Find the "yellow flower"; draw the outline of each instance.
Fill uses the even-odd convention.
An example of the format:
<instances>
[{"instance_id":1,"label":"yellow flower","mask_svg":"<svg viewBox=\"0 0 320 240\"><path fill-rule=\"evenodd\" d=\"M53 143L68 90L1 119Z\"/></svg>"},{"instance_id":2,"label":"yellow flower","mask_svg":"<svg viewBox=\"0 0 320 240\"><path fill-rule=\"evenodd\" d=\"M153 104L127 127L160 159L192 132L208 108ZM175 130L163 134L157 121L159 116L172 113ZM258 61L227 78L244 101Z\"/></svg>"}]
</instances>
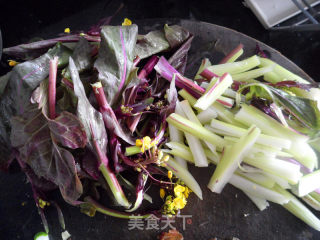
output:
<instances>
[{"instance_id":1,"label":"yellow flower","mask_svg":"<svg viewBox=\"0 0 320 240\"><path fill-rule=\"evenodd\" d=\"M64 31L66 33L70 33L70 28L65 28Z\"/></svg>"},{"instance_id":2,"label":"yellow flower","mask_svg":"<svg viewBox=\"0 0 320 240\"><path fill-rule=\"evenodd\" d=\"M128 26L132 25L132 21L130 19L126 18L125 18L122 24L122 26Z\"/></svg>"},{"instance_id":3,"label":"yellow flower","mask_svg":"<svg viewBox=\"0 0 320 240\"><path fill-rule=\"evenodd\" d=\"M50 203L46 201L41 199L40 197L38 200L38 203L39 207L43 209L45 206L49 206L50 204Z\"/></svg>"},{"instance_id":4,"label":"yellow flower","mask_svg":"<svg viewBox=\"0 0 320 240\"><path fill-rule=\"evenodd\" d=\"M167 162L169 159L169 155L167 155L163 157L163 162Z\"/></svg>"},{"instance_id":5,"label":"yellow flower","mask_svg":"<svg viewBox=\"0 0 320 240\"><path fill-rule=\"evenodd\" d=\"M136 139L136 145L137 147L141 147L142 145L142 140L140 139Z\"/></svg>"},{"instance_id":6,"label":"yellow flower","mask_svg":"<svg viewBox=\"0 0 320 240\"><path fill-rule=\"evenodd\" d=\"M14 60L8 60L8 65L12 67L18 65L16 64L20 64L16 61Z\"/></svg>"},{"instance_id":7,"label":"yellow flower","mask_svg":"<svg viewBox=\"0 0 320 240\"><path fill-rule=\"evenodd\" d=\"M185 199L186 198L188 198L189 194L193 191L187 187L186 188L184 192Z\"/></svg>"},{"instance_id":8,"label":"yellow flower","mask_svg":"<svg viewBox=\"0 0 320 240\"><path fill-rule=\"evenodd\" d=\"M173 175L172 172L173 171L168 171L168 178L171 179Z\"/></svg>"},{"instance_id":9,"label":"yellow flower","mask_svg":"<svg viewBox=\"0 0 320 240\"><path fill-rule=\"evenodd\" d=\"M136 146L141 148L141 152L143 153L147 150L148 150L152 148L154 153L157 149L156 143L157 145L158 141L154 139L153 140L148 136L146 136L141 139L136 139Z\"/></svg>"},{"instance_id":10,"label":"yellow flower","mask_svg":"<svg viewBox=\"0 0 320 240\"><path fill-rule=\"evenodd\" d=\"M174 188L174 192L176 197L180 197L184 195L183 194L186 189L186 188L181 185L176 185Z\"/></svg>"},{"instance_id":11,"label":"yellow flower","mask_svg":"<svg viewBox=\"0 0 320 240\"><path fill-rule=\"evenodd\" d=\"M164 189L162 188L160 188L160 196L163 200L164 198L166 193Z\"/></svg>"},{"instance_id":12,"label":"yellow flower","mask_svg":"<svg viewBox=\"0 0 320 240\"><path fill-rule=\"evenodd\" d=\"M143 154L145 151L146 150L147 150L151 148L151 138L148 136L144 136L146 137L143 137L141 150Z\"/></svg>"},{"instance_id":13,"label":"yellow flower","mask_svg":"<svg viewBox=\"0 0 320 240\"><path fill-rule=\"evenodd\" d=\"M186 206L187 202L186 198L184 196L182 197L176 197L173 201L174 204L176 209L179 210L177 209L182 209Z\"/></svg>"}]
</instances>

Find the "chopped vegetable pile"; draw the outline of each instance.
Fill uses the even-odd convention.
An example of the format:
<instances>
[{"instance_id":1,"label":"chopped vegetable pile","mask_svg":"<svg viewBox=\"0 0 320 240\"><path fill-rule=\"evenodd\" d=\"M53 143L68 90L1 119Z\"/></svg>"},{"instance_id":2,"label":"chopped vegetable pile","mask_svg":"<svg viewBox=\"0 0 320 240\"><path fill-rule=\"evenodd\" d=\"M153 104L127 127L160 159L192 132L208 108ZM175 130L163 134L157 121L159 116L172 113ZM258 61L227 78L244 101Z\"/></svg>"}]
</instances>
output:
<instances>
[{"instance_id":1,"label":"chopped vegetable pile","mask_svg":"<svg viewBox=\"0 0 320 240\"><path fill-rule=\"evenodd\" d=\"M110 26L106 19L86 32L74 33L68 28L57 38L30 43L4 49L4 53L13 58L8 63L12 70L0 78L0 168L6 171L14 160L19 164L31 185L35 202L47 232L49 231L44 212L47 206L56 206L61 226L65 229L63 215L58 205L47 196L48 192L58 188L66 202L79 208L89 216L94 216L96 212L120 218L146 218L152 214L174 216L186 206L191 191L202 200L202 190L188 168L188 163L200 167L216 166L207 187L213 192L221 194L228 183L243 191L261 211L267 208L270 201L281 205L310 226L320 231L320 221L298 198L316 210L320 210L320 173L317 155L320 151L320 91L316 83L311 83L280 66L267 57L259 47L255 56L244 58L244 47L241 43L217 64L211 64L210 59L204 59L193 79L184 76L188 54L193 38L191 33L177 25L169 26L142 35L138 35L138 27L127 18L121 26ZM152 197L146 192L151 185L157 186L163 205L158 209L152 205ZM141 209L143 200L150 202L149 207ZM109 198L104 198L106 192Z\"/></svg>"}]
</instances>

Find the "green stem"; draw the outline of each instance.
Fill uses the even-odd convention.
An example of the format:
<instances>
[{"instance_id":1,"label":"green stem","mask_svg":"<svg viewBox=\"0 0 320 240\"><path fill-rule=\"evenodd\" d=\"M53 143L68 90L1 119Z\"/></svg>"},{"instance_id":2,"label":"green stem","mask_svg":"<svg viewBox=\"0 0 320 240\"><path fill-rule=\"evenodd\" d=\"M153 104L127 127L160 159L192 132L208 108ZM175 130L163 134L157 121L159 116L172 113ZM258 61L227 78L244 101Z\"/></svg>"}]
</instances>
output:
<instances>
[{"instance_id":1,"label":"green stem","mask_svg":"<svg viewBox=\"0 0 320 240\"><path fill-rule=\"evenodd\" d=\"M131 156L136 154L141 153L141 148L137 146L129 146L131 147L127 147L126 150L125 155L127 156Z\"/></svg>"},{"instance_id":2,"label":"green stem","mask_svg":"<svg viewBox=\"0 0 320 240\"><path fill-rule=\"evenodd\" d=\"M139 215L135 215L122 212L111 209L109 209L105 207L91 198L92 197L86 197L84 203L80 205L81 209L81 211L89 216L93 217L96 211L109 216L125 219L141 218L142 219L148 218L151 214Z\"/></svg>"},{"instance_id":3,"label":"green stem","mask_svg":"<svg viewBox=\"0 0 320 240\"><path fill-rule=\"evenodd\" d=\"M126 208L129 208L131 204L128 201L118 181L117 180L116 175L109 169L110 168L102 163L101 163L99 167L99 169L102 173L110 188L115 198L117 203L122 206Z\"/></svg>"}]
</instances>

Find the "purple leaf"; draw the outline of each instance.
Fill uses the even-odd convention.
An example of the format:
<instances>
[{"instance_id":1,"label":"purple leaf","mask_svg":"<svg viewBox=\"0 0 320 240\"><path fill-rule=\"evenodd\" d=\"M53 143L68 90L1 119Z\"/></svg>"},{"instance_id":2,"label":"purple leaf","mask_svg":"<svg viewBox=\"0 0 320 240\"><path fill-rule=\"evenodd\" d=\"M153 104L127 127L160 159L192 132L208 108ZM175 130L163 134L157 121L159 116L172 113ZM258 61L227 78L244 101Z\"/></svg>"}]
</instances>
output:
<instances>
[{"instance_id":1,"label":"purple leaf","mask_svg":"<svg viewBox=\"0 0 320 240\"><path fill-rule=\"evenodd\" d=\"M138 29L137 25L133 25L129 26L103 26L101 32L101 37L102 39L99 51L98 57L94 65L98 72L98 78L102 83L108 102L112 106L117 103L118 98L120 97L128 77L133 65L134 53L133 51L136 43L137 33Z\"/></svg>"},{"instance_id":2,"label":"purple leaf","mask_svg":"<svg viewBox=\"0 0 320 240\"><path fill-rule=\"evenodd\" d=\"M49 48L60 42L64 43L65 42L78 42L80 38L84 37L85 38L89 41L96 42L100 42L100 37L86 35L74 34L69 34L67 35L51 39L45 40L24 44L19 45L3 49L3 53L15 58L26 60L34 59L35 58L40 56L46 52Z\"/></svg>"},{"instance_id":3,"label":"purple leaf","mask_svg":"<svg viewBox=\"0 0 320 240\"><path fill-rule=\"evenodd\" d=\"M318 84L305 84L294 81L287 80L289 81L284 81L278 82L274 84L270 83L266 83L269 85L276 88L287 87L289 88L294 87L309 91L311 88L315 88L318 87Z\"/></svg>"},{"instance_id":4,"label":"purple leaf","mask_svg":"<svg viewBox=\"0 0 320 240\"><path fill-rule=\"evenodd\" d=\"M12 145L18 149L20 158L29 165L36 175L54 183L60 188L60 191L65 200L71 204L75 203L82 193L82 185L77 175L75 161L71 153L67 150L59 147L54 141L51 136L47 121L41 112L41 111L35 108L29 108L22 117L14 117L12 121L12 130L11 139Z\"/></svg>"},{"instance_id":5,"label":"purple leaf","mask_svg":"<svg viewBox=\"0 0 320 240\"><path fill-rule=\"evenodd\" d=\"M178 49L169 59L168 62L176 69L182 74L184 74L186 67L187 62L188 52L191 46L192 41L194 37L191 34L188 38Z\"/></svg>"},{"instance_id":6,"label":"purple leaf","mask_svg":"<svg viewBox=\"0 0 320 240\"><path fill-rule=\"evenodd\" d=\"M90 176L95 180L98 180L100 175L99 170L99 164L97 160L95 155L89 150L87 150L84 155L81 159L82 165L83 170Z\"/></svg>"},{"instance_id":7,"label":"purple leaf","mask_svg":"<svg viewBox=\"0 0 320 240\"><path fill-rule=\"evenodd\" d=\"M83 125L76 116L71 113L64 111L58 117L53 120L48 119L48 125L55 140L64 146L73 149L79 148L83 148L86 146L88 139Z\"/></svg>"},{"instance_id":8,"label":"purple leaf","mask_svg":"<svg viewBox=\"0 0 320 240\"><path fill-rule=\"evenodd\" d=\"M80 79L79 74L73 60L70 56L69 63L69 69L74 86L74 92L76 97L78 98L77 115L80 121L83 125L87 136L89 141L88 143L91 151L95 152L95 148L93 142L93 134L98 142L100 148L105 155L108 140L107 142L107 135L102 115L91 105L87 97L85 92L84 87Z\"/></svg>"}]
</instances>

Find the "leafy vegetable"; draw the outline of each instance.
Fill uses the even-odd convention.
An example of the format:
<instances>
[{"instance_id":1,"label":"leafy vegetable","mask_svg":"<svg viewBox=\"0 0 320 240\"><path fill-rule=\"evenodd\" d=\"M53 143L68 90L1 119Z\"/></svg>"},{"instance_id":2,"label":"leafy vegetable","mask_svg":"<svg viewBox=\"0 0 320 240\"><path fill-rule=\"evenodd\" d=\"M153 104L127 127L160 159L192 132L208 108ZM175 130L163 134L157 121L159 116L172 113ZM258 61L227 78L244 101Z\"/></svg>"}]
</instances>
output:
<instances>
[{"instance_id":1,"label":"leafy vegetable","mask_svg":"<svg viewBox=\"0 0 320 240\"><path fill-rule=\"evenodd\" d=\"M135 56L139 56L140 60L146 58L163 51L167 50L171 47L170 46L167 40L163 31L159 30L155 30L150 32L143 36L139 35L137 37L137 43L134 50L134 54Z\"/></svg>"},{"instance_id":2,"label":"leafy vegetable","mask_svg":"<svg viewBox=\"0 0 320 240\"><path fill-rule=\"evenodd\" d=\"M133 64L134 54L134 49L137 37L137 33L138 29L136 25L132 25L130 26L106 26L102 27L101 34L102 39L98 57L94 65L98 72L99 73L98 78L102 83L104 90L106 94L107 100L111 106L117 103L118 98L120 97L122 92L124 88Z\"/></svg>"},{"instance_id":3,"label":"leafy vegetable","mask_svg":"<svg viewBox=\"0 0 320 240\"><path fill-rule=\"evenodd\" d=\"M100 37L91 36L84 34L70 34L63 36L51 39L34 42L20 45L3 49L3 53L18 59L29 60L36 58L47 52L49 48L54 46L58 43L62 43L75 42L79 41L80 38L84 37L89 41L96 42L100 42Z\"/></svg>"},{"instance_id":4,"label":"leafy vegetable","mask_svg":"<svg viewBox=\"0 0 320 240\"><path fill-rule=\"evenodd\" d=\"M127 18L121 26L102 26L109 23L112 17L107 17L91 28L88 33L70 34L56 38L9 48L4 51L19 58L19 63L6 75L0 78L0 168L6 170L12 161L16 160L30 183L34 199L46 233L50 230L45 215L45 207L51 204L56 207L61 228L66 229L61 208L47 197L48 192L58 188L66 202L80 207L81 211L89 216L94 216L96 212L123 219L152 217L152 214L178 214L185 206L191 190L202 200L202 191L196 180L188 170L187 162L201 168L213 164L217 166L208 187L219 194L228 182L241 190L262 210L269 206L268 201L283 205L288 210L314 228L319 230L319 220L288 191L300 196L308 204L316 210L320 210L318 158L312 147L319 151L320 112L320 91L315 84L311 84L267 58L253 56L240 61L236 61L245 52L241 43L217 64L213 66L207 58L203 60L194 80L184 75L185 70L204 57L202 51L207 45L200 47L195 55L188 61L188 53L194 36L183 27L165 25L163 29L152 31L144 35L138 35L138 27ZM153 202L151 197L146 193L152 184L160 187L159 194L165 204L158 210L139 210L144 199ZM112 202L104 206L100 202L106 190ZM131 194L136 194L133 206L127 198ZM176 86L181 89L178 94L186 100L179 102ZM111 204L116 205L118 210L109 208ZM216 46L211 43L207 53ZM263 76L265 82L254 79ZM34 59L24 62L20 59ZM63 237L69 236L66 230ZM128 179L135 180L132 184Z\"/></svg>"},{"instance_id":5,"label":"leafy vegetable","mask_svg":"<svg viewBox=\"0 0 320 240\"><path fill-rule=\"evenodd\" d=\"M71 153L67 150L58 146L55 141L52 135L46 119L43 115L41 111L34 107L27 110L23 116L19 117L14 117L12 120L12 126L11 141L13 146L19 149L21 159L29 165L38 176L43 177L59 186L61 193L65 200L71 204L76 204L76 201L82 193L82 185L77 175L74 158ZM66 141L67 135L60 135L61 141Z\"/></svg>"},{"instance_id":6,"label":"leafy vegetable","mask_svg":"<svg viewBox=\"0 0 320 240\"><path fill-rule=\"evenodd\" d=\"M5 92L3 94L0 99L0 144L1 148L0 159L0 167L5 169L12 158L8 157L12 154L11 145L9 136L11 131L11 117L23 114L30 103L29 99L33 90L49 75L49 61L55 56L59 56L59 64L64 64L64 60L66 55L70 54L70 50L58 43L54 48L50 49L47 53L38 58L31 61L27 61L16 65L10 73Z\"/></svg>"},{"instance_id":7,"label":"leafy vegetable","mask_svg":"<svg viewBox=\"0 0 320 240\"><path fill-rule=\"evenodd\" d=\"M166 24L165 23L164 28L165 36L169 43L171 48L174 48L182 44L185 40L189 38L190 34L188 31L180 26L176 25L169 26Z\"/></svg>"}]
</instances>

